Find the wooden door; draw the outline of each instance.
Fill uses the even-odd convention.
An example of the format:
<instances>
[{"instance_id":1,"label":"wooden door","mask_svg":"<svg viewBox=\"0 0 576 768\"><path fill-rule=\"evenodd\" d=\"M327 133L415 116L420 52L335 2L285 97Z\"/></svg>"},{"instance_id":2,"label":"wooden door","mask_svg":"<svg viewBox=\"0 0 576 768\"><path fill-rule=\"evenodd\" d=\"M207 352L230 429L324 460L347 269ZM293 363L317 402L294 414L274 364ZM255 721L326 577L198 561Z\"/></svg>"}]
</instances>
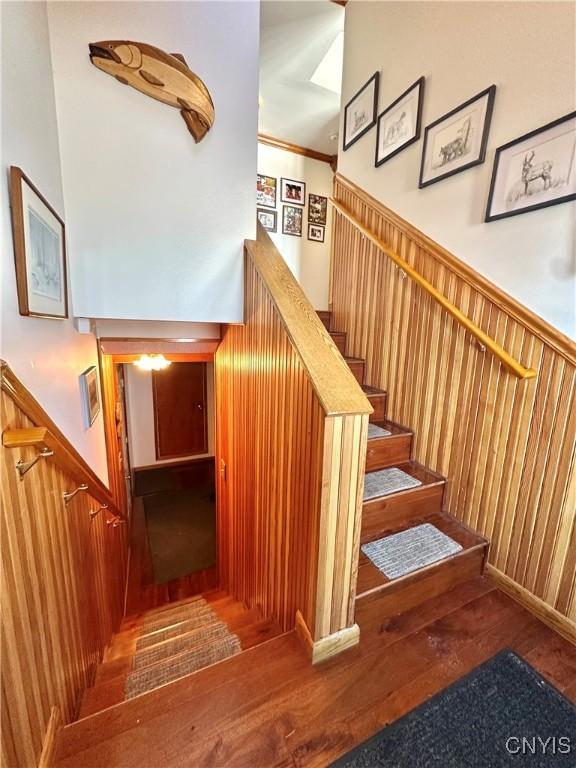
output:
<instances>
[{"instance_id":1,"label":"wooden door","mask_svg":"<svg viewBox=\"0 0 576 768\"><path fill-rule=\"evenodd\" d=\"M125 369L123 363L116 366L117 370L118 390L118 399L116 403L116 416L117 434L119 446L120 465L125 484L128 516L131 517L132 501L132 486L131 469L127 423L126 393L125 390Z\"/></svg>"},{"instance_id":2,"label":"wooden door","mask_svg":"<svg viewBox=\"0 0 576 768\"><path fill-rule=\"evenodd\" d=\"M153 372L153 391L156 459L164 459L177 458L207 453L206 382L206 363L172 363L169 367L161 371Z\"/></svg>"}]
</instances>

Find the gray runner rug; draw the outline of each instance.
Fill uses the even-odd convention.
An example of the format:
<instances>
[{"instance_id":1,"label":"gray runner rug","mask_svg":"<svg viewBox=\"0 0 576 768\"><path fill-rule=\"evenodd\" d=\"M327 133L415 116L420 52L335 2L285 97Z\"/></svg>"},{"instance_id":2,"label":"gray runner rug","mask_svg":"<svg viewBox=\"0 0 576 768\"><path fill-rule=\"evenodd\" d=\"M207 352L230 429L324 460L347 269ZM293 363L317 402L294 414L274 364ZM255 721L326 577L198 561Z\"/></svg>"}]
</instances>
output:
<instances>
[{"instance_id":1,"label":"gray runner rug","mask_svg":"<svg viewBox=\"0 0 576 768\"><path fill-rule=\"evenodd\" d=\"M389 579L395 579L444 559L462 550L462 546L443 533L434 526L426 523L366 544L361 547L362 551L383 574Z\"/></svg>"},{"instance_id":2,"label":"gray runner rug","mask_svg":"<svg viewBox=\"0 0 576 768\"><path fill-rule=\"evenodd\" d=\"M381 437L390 436L392 433L388 430L384 428L377 425L378 424L369 423L368 428L368 439L378 438Z\"/></svg>"},{"instance_id":3,"label":"gray runner rug","mask_svg":"<svg viewBox=\"0 0 576 768\"><path fill-rule=\"evenodd\" d=\"M420 486L422 482L398 468L394 467L365 474L364 496L363 497L364 501L377 497Z\"/></svg>"}]
</instances>

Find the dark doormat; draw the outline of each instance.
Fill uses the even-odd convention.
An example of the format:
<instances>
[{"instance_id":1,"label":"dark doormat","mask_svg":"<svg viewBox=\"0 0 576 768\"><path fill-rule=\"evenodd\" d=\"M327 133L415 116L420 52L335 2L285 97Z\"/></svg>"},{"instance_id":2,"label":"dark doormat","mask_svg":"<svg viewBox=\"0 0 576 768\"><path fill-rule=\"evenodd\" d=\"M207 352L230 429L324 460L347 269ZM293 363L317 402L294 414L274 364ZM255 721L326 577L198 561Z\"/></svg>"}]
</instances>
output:
<instances>
[{"instance_id":1,"label":"dark doormat","mask_svg":"<svg viewBox=\"0 0 576 768\"><path fill-rule=\"evenodd\" d=\"M366 768L377 766L388 768L568 768L576 767L576 707L546 681L526 662L510 650L505 650L354 749L332 764L334 768Z\"/></svg>"},{"instance_id":2,"label":"dark doormat","mask_svg":"<svg viewBox=\"0 0 576 768\"><path fill-rule=\"evenodd\" d=\"M200 570L214 566L216 562L216 534L214 493L209 489L199 488L164 492L144 496L143 501L155 583L162 584Z\"/></svg>"}]
</instances>

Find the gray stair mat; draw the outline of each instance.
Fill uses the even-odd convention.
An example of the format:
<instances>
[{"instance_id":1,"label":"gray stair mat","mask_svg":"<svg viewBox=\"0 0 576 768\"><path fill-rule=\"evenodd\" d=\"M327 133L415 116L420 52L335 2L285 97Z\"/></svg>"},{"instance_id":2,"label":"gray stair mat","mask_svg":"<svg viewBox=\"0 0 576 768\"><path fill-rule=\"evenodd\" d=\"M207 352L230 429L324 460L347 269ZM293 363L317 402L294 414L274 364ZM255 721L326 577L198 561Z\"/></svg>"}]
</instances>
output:
<instances>
[{"instance_id":1,"label":"gray stair mat","mask_svg":"<svg viewBox=\"0 0 576 768\"><path fill-rule=\"evenodd\" d=\"M411 475L396 467L375 471L365 474L364 495L364 501L377 497L394 493L416 487L421 486L422 482Z\"/></svg>"},{"instance_id":2,"label":"gray stair mat","mask_svg":"<svg viewBox=\"0 0 576 768\"><path fill-rule=\"evenodd\" d=\"M368 439L380 438L381 437L390 436L392 433L388 430L384 428L377 425L378 424L369 423L368 428Z\"/></svg>"}]
</instances>

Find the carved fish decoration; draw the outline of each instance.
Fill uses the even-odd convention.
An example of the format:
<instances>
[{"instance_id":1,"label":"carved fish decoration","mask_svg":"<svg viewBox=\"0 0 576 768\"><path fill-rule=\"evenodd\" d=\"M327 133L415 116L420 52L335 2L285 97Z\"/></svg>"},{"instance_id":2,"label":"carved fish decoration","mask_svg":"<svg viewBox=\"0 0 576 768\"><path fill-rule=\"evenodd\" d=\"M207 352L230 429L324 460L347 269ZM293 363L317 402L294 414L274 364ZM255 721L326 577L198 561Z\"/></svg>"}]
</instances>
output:
<instances>
[{"instance_id":1,"label":"carved fish decoration","mask_svg":"<svg viewBox=\"0 0 576 768\"><path fill-rule=\"evenodd\" d=\"M129 41L103 41L89 44L91 62L99 69L115 77L119 82L131 86L149 96L180 110L188 129L197 143L201 141L214 122L214 106L209 92L204 82L189 69L182 54L169 54L151 45Z\"/></svg>"}]
</instances>

